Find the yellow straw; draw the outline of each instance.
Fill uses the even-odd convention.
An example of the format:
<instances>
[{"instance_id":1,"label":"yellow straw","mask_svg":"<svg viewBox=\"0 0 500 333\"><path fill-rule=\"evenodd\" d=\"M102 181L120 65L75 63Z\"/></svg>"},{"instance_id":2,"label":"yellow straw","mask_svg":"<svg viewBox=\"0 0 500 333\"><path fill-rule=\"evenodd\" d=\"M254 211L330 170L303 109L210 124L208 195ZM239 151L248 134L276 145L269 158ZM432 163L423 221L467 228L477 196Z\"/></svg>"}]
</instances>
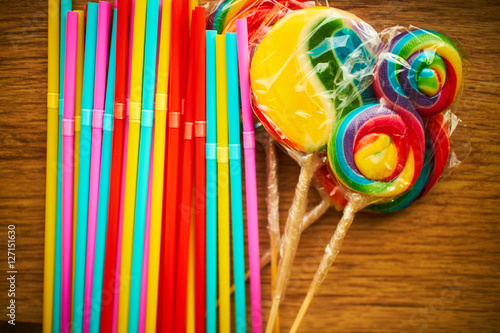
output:
<instances>
[{"instance_id":1,"label":"yellow straw","mask_svg":"<svg viewBox=\"0 0 500 333\"><path fill-rule=\"evenodd\" d=\"M195 214L191 214L190 242L189 245L188 271L187 294L187 300L186 323L186 333L195 333L195 306L194 283L194 249L195 251L194 242L194 226Z\"/></svg>"},{"instance_id":2,"label":"yellow straw","mask_svg":"<svg viewBox=\"0 0 500 333\"><path fill-rule=\"evenodd\" d=\"M75 10L78 14L78 30L77 53L75 92L75 121L74 144L74 181L73 210L73 240L76 239L76 225L77 217L78 187L79 165L80 138L81 126L81 112L82 100L83 78L84 47L85 37L85 12L80 10ZM72 280L71 305L73 308L74 284L74 274L72 274ZM75 250L76 242L73 241L73 255L72 262L74 268L75 258ZM71 317L73 313L71 309Z\"/></svg>"},{"instance_id":3,"label":"yellow straw","mask_svg":"<svg viewBox=\"0 0 500 333\"><path fill-rule=\"evenodd\" d=\"M123 333L128 332L128 321L130 294L132 254L136 191L137 181L138 158L140 126L144 51L145 34L146 12L147 0L137 0L135 3L135 15L133 37L133 43L131 77L129 117L129 132L127 152L125 193L124 204L121 266L119 296L118 325L118 332Z\"/></svg>"},{"instance_id":4,"label":"yellow straw","mask_svg":"<svg viewBox=\"0 0 500 333\"><path fill-rule=\"evenodd\" d=\"M218 227L219 233L218 237L219 251L219 300L220 332L230 332L231 328L230 303L230 232L229 217L230 213L229 204L229 177L228 154L228 122L227 99L227 90L225 42L225 36L221 35L216 35L216 63L217 91L217 151L218 173Z\"/></svg>"},{"instance_id":5,"label":"yellow straw","mask_svg":"<svg viewBox=\"0 0 500 333\"><path fill-rule=\"evenodd\" d=\"M160 51L158 61L157 88L154 139L153 175L152 196L156 200L152 200L151 207L150 234L150 246L148 270L148 279L147 300L146 323L145 331L153 333L156 332L156 321L158 298L159 270L160 264L160 248L162 228L162 215L165 151L167 104L168 77L169 71L170 35L171 9L171 0L163 0L160 46Z\"/></svg>"},{"instance_id":6,"label":"yellow straw","mask_svg":"<svg viewBox=\"0 0 500 333\"><path fill-rule=\"evenodd\" d=\"M53 301L54 281L55 251L56 215L57 187L58 132L58 112L59 90L59 24L60 0L49 0L48 7L48 77L47 112L47 154L46 177L46 204L45 227L45 247L43 305L43 332L48 333L52 332Z\"/></svg>"}]
</instances>

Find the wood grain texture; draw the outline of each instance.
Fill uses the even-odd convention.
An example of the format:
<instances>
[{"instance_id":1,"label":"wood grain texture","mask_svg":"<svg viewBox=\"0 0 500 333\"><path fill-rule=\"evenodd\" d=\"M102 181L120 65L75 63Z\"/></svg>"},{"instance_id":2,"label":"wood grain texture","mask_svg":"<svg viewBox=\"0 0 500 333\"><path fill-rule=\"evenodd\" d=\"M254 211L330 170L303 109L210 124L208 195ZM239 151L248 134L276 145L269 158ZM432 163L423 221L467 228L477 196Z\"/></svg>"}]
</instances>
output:
<instances>
[{"instance_id":1,"label":"wood grain texture","mask_svg":"<svg viewBox=\"0 0 500 333\"><path fill-rule=\"evenodd\" d=\"M467 125L472 149L471 155L427 196L402 212L386 215L358 214L344 242L342 249L319 294L314 300L301 328L301 332L491 332L499 330L500 308L500 115L500 21L500 4L496 1L431 0L391 1L334 1L336 7L350 11L371 24L377 31L399 24L432 29L459 39L468 53L470 62L462 99L455 111ZM7 225L15 223L17 238L17 321L39 323L42 319L42 298L45 174L47 63L47 2L20 0L15 2L2 0L0 31L0 249L4 255L0 266L0 320L4 320L7 303L6 258ZM283 333L290 328L340 214L331 208L324 217L303 234L287 292L280 311ZM280 178L281 220L285 222L299 169L292 160L280 152ZM270 307L270 270L268 266L262 273L264 319ZM260 232L262 252L268 248L268 233L265 225L266 211L260 210L261 225ZM257 153L258 170L265 173L264 152L260 146ZM265 198L265 177L259 177L259 197ZM74 1L74 9L84 9L84 1ZM319 201L317 193L311 193L311 203ZM262 209L266 206L262 198L259 203Z\"/></svg>"}]
</instances>

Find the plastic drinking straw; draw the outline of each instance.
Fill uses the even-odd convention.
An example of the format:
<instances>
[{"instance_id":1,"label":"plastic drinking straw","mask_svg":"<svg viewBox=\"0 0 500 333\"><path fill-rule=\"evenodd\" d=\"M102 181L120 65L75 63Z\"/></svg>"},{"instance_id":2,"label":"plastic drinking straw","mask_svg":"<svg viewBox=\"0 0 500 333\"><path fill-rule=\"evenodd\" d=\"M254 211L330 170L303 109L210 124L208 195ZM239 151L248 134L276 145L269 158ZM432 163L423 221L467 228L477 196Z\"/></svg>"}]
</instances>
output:
<instances>
[{"instance_id":1,"label":"plastic drinking straw","mask_svg":"<svg viewBox=\"0 0 500 333\"><path fill-rule=\"evenodd\" d=\"M230 178L231 198L231 214L233 245L233 263L235 294L235 310L236 332L246 333L246 307L245 284L245 267L244 246L242 189L241 168L240 122L239 117L238 63L237 44L237 37L235 33L226 33L226 56L228 119L229 141Z\"/></svg>"},{"instance_id":2,"label":"plastic drinking straw","mask_svg":"<svg viewBox=\"0 0 500 333\"><path fill-rule=\"evenodd\" d=\"M108 217L107 225L105 259L104 265L103 288L102 292L100 326L102 332L112 332L114 296L115 292L115 276L119 273L115 270L117 255L117 239L119 219L120 196L121 190L122 166L123 145L124 137L125 96L127 87L127 52L129 33L130 0L120 0L117 10L117 29L116 52L115 90L114 95L113 118L113 132L111 158L111 166L109 188Z\"/></svg>"},{"instance_id":3,"label":"plastic drinking straw","mask_svg":"<svg viewBox=\"0 0 500 333\"><path fill-rule=\"evenodd\" d=\"M75 10L78 14L78 30L77 53L76 73L75 92L75 113L74 120L75 124L74 145L74 152L73 193L73 240L76 240L77 211L78 195L78 184L79 162L80 141L81 115L82 92L83 86L83 70L84 54L85 32L85 12L80 10ZM72 295L71 305L73 305L74 287L74 272L73 270L72 279L71 295ZM73 241L72 256L73 254L72 262L75 263L75 256L76 242Z\"/></svg>"},{"instance_id":4,"label":"plastic drinking straw","mask_svg":"<svg viewBox=\"0 0 500 333\"><path fill-rule=\"evenodd\" d=\"M206 329L207 333L215 333L217 329L217 322L216 318L217 312L217 162L216 158L217 136L217 110L216 105L217 101L216 90L216 58L215 41L216 31L210 30L206 32L206 311L207 315L206 324Z\"/></svg>"},{"instance_id":5,"label":"plastic drinking straw","mask_svg":"<svg viewBox=\"0 0 500 333\"><path fill-rule=\"evenodd\" d=\"M190 233L191 223L192 193L193 177L193 132L194 112L196 96L197 80L204 79L198 76L197 57L200 48L199 44L200 36L204 34L205 16L204 8L198 7L193 12L190 43L188 73L187 98L184 106L184 133L182 159L181 163L182 167L181 172L182 176L180 186L179 220L177 236L178 240L177 253L177 266L175 272L176 277L175 296L175 312L174 331L178 332L182 332L186 331L187 287Z\"/></svg>"},{"instance_id":6,"label":"plastic drinking straw","mask_svg":"<svg viewBox=\"0 0 500 333\"><path fill-rule=\"evenodd\" d=\"M95 249L99 195L99 188L101 161L102 143L102 131L104 115L107 69L107 64L109 33L110 2L100 1L99 5L96 56L95 81L94 90L94 103L92 127L91 162L90 170L89 199L88 217L86 269L85 278L84 304L83 333L89 332L93 281Z\"/></svg>"},{"instance_id":7,"label":"plastic drinking straw","mask_svg":"<svg viewBox=\"0 0 500 333\"><path fill-rule=\"evenodd\" d=\"M186 318L186 322L185 326L186 328L185 333L196 333L195 322L195 287L194 283L195 279L194 274L194 237L195 231L193 227L190 230L188 269L187 288L187 295ZM192 221L190 222L194 223L194 215L192 215Z\"/></svg>"},{"instance_id":8,"label":"plastic drinking straw","mask_svg":"<svg viewBox=\"0 0 500 333\"><path fill-rule=\"evenodd\" d=\"M46 174L46 199L45 222L44 267L43 310L43 333L48 333L52 332L52 320L54 296L55 240L56 228L57 202L57 174L58 128L59 76L59 9L60 4L59 0L49 0L48 7L48 82L47 105L47 151Z\"/></svg>"},{"instance_id":9,"label":"plastic drinking straw","mask_svg":"<svg viewBox=\"0 0 500 333\"><path fill-rule=\"evenodd\" d=\"M144 240L144 259L142 265L142 272L140 298L139 316L138 329L138 333L144 333L145 331L146 312L147 306L147 287L149 260L150 238L151 209L152 199L152 185L153 171L154 157L152 153L150 156L148 185L146 213L145 235ZM154 151L154 135L155 129L153 123L153 139L151 143L151 151Z\"/></svg>"},{"instance_id":10,"label":"plastic drinking straw","mask_svg":"<svg viewBox=\"0 0 500 333\"><path fill-rule=\"evenodd\" d=\"M89 3L87 9L86 42L85 49L84 72L81 112L81 128L80 155L77 222L75 255L74 280L73 313L73 330L79 332L83 330L83 319L84 297L87 232L89 194L90 161L92 130L92 112L94 96L95 65L96 59L97 20L99 4L95 3Z\"/></svg>"},{"instance_id":11,"label":"plastic drinking straw","mask_svg":"<svg viewBox=\"0 0 500 333\"><path fill-rule=\"evenodd\" d=\"M140 125L140 133L137 180L137 187L135 199L135 217L133 233L132 264L131 270L130 289L129 332L138 332L139 313L141 292L145 229L148 186L150 157L151 151L152 129L154 118L154 108L157 46L159 4L159 0L148 0L147 6L146 23L146 34L144 48L144 70L142 86L142 113L139 117ZM131 141L131 137L129 137L129 148ZM134 42L134 49L138 46ZM129 119L133 120L132 114Z\"/></svg>"},{"instance_id":12,"label":"plastic drinking straw","mask_svg":"<svg viewBox=\"0 0 500 333\"><path fill-rule=\"evenodd\" d=\"M160 257L162 226L162 214L165 155L166 122L167 98L169 75L170 33L171 16L171 0L164 0L162 10L162 19L158 65L155 121L153 158L153 176L152 195L155 199L151 204L150 241L147 300L146 324L145 328L146 332L156 332L159 276L160 270Z\"/></svg>"},{"instance_id":13,"label":"plastic drinking straw","mask_svg":"<svg viewBox=\"0 0 500 333\"><path fill-rule=\"evenodd\" d=\"M65 333L70 332L71 324L71 304L72 245L73 209L73 169L74 119L75 97L75 85L78 30L78 13L74 12L67 12L66 44L65 67L64 96L62 136L63 136L63 169L62 174L63 178L62 201L62 269L61 332Z\"/></svg>"},{"instance_id":14,"label":"plastic drinking straw","mask_svg":"<svg viewBox=\"0 0 500 333\"><path fill-rule=\"evenodd\" d=\"M135 4L132 61L132 67L130 93L129 120L129 129L127 151L125 192L124 202L120 280L119 289L118 328L118 332L127 332L129 325L129 311L131 282L135 279L141 277L132 276L132 260L134 237L134 223L136 211L137 174L138 170L139 146L141 126L141 107L143 84L144 46L145 42L146 18L146 14L147 0L137 0Z\"/></svg>"},{"instance_id":15,"label":"plastic drinking straw","mask_svg":"<svg viewBox=\"0 0 500 333\"><path fill-rule=\"evenodd\" d=\"M113 107L115 88L116 42L117 16L117 9L114 9L112 32L110 47L108 70L106 92L105 109L103 119L103 132L100 174L99 195L96 236L95 245L94 270L91 300L90 325L89 329L90 333L99 332L103 281L106 239L106 235L108 212L108 204L110 173L113 126Z\"/></svg>"},{"instance_id":16,"label":"plastic drinking straw","mask_svg":"<svg viewBox=\"0 0 500 333\"><path fill-rule=\"evenodd\" d=\"M114 298L112 324L112 332L117 332L118 327L119 299L120 284L121 260L122 247L123 225L124 208L125 202L125 185L126 181L127 153L128 144L129 124L130 91L131 87L132 67L133 39L135 4L135 0L132 0L129 24L129 32L127 64L127 81L124 126L123 139L122 171L121 172L121 189L119 207L118 234L117 237L117 249L115 267L115 271L114 290Z\"/></svg>"},{"instance_id":17,"label":"plastic drinking straw","mask_svg":"<svg viewBox=\"0 0 500 333\"><path fill-rule=\"evenodd\" d=\"M218 255L219 263L219 308L220 332L228 332L231 330L230 285L230 231L229 186L228 143L228 120L227 97L226 56L226 43L224 35L216 35L216 63L217 91L217 152L218 182L218 247L219 251Z\"/></svg>"},{"instance_id":18,"label":"plastic drinking straw","mask_svg":"<svg viewBox=\"0 0 500 333\"><path fill-rule=\"evenodd\" d=\"M177 243L176 239L178 218L178 195L180 152L180 141L182 129L182 99L185 99L186 94L188 38L189 2L184 0L172 0L172 18L170 59L171 63L170 72L168 119L167 164L165 169L164 204L165 213L163 219L165 222L164 237L163 272L161 313L159 317L163 332L172 332L174 325L174 311L175 279L176 249Z\"/></svg>"},{"instance_id":19,"label":"plastic drinking straw","mask_svg":"<svg viewBox=\"0 0 500 333\"><path fill-rule=\"evenodd\" d=\"M194 272L196 277L195 282L195 329L200 332L205 332L206 328L206 323L205 319L206 313L206 210L206 163L205 159L206 141L206 34L204 28L199 41L199 49L197 53L197 73L199 77L196 83L197 85L195 90L198 94L195 101L194 144L194 156L195 160L194 173L194 181L195 191L194 195L195 221L195 244L194 255L195 265Z\"/></svg>"},{"instance_id":20,"label":"plastic drinking straw","mask_svg":"<svg viewBox=\"0 0 500 333\"><path fill-rule=\"evenodd\" d=\"M60 29L59 66L59 93L58 116L58 145L57 168L57 192L56 205L57 209L56 216L56 230L54 280L53 316L52 325L53 332L60 333L61 305L61 265L62 255L61 251L62 241L62 140L63 97L64 93L64 71L65 67L66 17L66 13L72 10L72 0L61 0L60 22L59 29Z\"/></svg>"},{"instance_id":21,"label":"plastic drinking straw","mask_svg":"<svg viewBox=\"0 0 500 333\"><path fill-rule=\"evenodd\" d=\"M146 214L146 221L144 245L144 257L142 267L141 295L139 313L139 328L138 333L144 333L146 325L147 296L149 268L150 239L151 237L151 213L152 199L153 177L154 155L154 148L155 126L153 123L152 133L153 131L151 146L151 150L149 166L148 191ZM156 99L158 76L159 59L162 22L163 0L159 0L159 5L158 32L156 53L157 59L156 63L155 94L155 99Z\"/></svg>"},{"instance_id":22,"label":"plastic drinking straw","mask_svg":"<svg viewBox=\"0 0 500 333\"><path fill-rule=\"evenodd\" d=\"M245 166L246 201L249 257L251 299L252 309L252 318L253 332L259 333L262 332L261 288L260 279L260 261L259 244L258 221L257 189L255 159L255 143L254 134L253 115L250 103L250 86L247 21L245 19L236 21L240 84L241 94L243 130L243 142Z\"/></svg>"}]
</instances>

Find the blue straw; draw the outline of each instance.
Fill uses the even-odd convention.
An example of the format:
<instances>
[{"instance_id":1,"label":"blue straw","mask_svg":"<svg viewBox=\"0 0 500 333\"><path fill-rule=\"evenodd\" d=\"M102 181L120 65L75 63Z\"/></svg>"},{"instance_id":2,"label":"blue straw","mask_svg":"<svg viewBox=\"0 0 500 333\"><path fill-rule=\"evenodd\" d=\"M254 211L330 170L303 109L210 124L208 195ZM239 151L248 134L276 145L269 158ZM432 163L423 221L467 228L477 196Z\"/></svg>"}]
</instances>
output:
<instances>
[{"instance_id":1,"label":"blue straw","mask_svg":"<svg viewBox=\"0 0 500 333\"><path fill-rule=\"evenodd\" d=\"M227 81L228 115L229 145L230 177L231 199L232 228L233 244L233 262L235 293L235 309L236 333L246 333L246 307L245 284L245 269L244 246L242 194L241 159L240 132L239 101L239 86L238 71L237 42L236 33L226 33L226 65Z\"/></svg>"},{"instance_id":2,"label":"blue straw","mask_svg":"<svg viewBox=\"0 0 500 333\"><path fill-rule=\"evenodd\" d=\"M91 143L92 131L92 115L94 94L97 28L98 3L88 3L87 12L86 37L85 48L82 99L81 122L80 157L77 212L76 238L74 272L73 322L73 332L81 332L83 329L83 317L86 261L86 252L87 236L90 168Z\"/></svg>"},{"instance_id":3,"label":"blue straw","mask_svg":"<svg viewBox=\"0 0 500 333\"><path fill-rule=\"evenodd\" d=\"M144 66L143 77L142 109L137 180L136 199L131 275L129 313L129 324L128 328L129 332L138 332L140 307L144 245L147 202L152 138L152 129L154 118L154 108L155 86L157 53L158 33L159 9L159 0L149 0L147 4L146 21Z\"/></svg>"},{"instance_id":4,"label":"blue straw","mask_svg":"<svg viewBox=\"0 0 500 333\"><path fill-rule=\"evenodd\" d=\"M98 211L96 237L93 281L91 313L89 333L98 333L100 329L100 318L104 267L107 225L108 204L110 173L112 141L115 79L116 45L117 11L115 7L113 17L113 24L110 51L109 58L106 94L105 110L103 122L103 136L101 158Z\"/></svg>"},{"instance_id":5,"label":"blue straw","mask_svg":"<svg viewBox=\"0 0 500 333\"><path fill-rule=\"evenodd\" d=\"M206 254L206 283L207 333L216 333L217 325L217 218L217 165L216 154L217 140L216 136L217 130L216 101L216 60L215 41L216 31L209 29L206 33L206 126L206 169L207 175L206 184L207 188L206 193Z\"/></svg>"},{"instance_id":6,"label":"blue straw","mask_svg":"<svg viewBox=\"0 0 500 333\"><path fill-rule=\"evenodd\" d=\"M64 81L65 61L65 45L67 12L72 10L72 0L61 0L61 6L60 17L61 21L60 28L60 71L59 105L58 116L58 147L57 194L56 203L57 207L56 220L56 235L55 258L54 292L53 315L53 332L58 333L61 329L61 286L62 244L62 130L63 108Z\"/></svg>"}]
</instances>

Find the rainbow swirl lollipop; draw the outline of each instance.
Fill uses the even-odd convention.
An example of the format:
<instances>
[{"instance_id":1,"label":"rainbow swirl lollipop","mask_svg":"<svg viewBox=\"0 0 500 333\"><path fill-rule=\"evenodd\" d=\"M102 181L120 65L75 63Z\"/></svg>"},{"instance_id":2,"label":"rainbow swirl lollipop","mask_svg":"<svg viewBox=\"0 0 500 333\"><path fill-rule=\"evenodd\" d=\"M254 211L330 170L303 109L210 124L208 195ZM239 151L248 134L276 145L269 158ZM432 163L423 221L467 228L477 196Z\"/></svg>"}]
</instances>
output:
<instances>
[{"instance_id":1,"label":"rainbow swirl lollipop","mask_svg":"<svg viewBox=\"0 0 500 333\"><path fill-rule=\"evenodd\" d=\"M252 27L256 27L256 23L252 23L251 15L252 16L260 17L274 7L279 6L293 10L305 8L315 4L314 2L306 0L226 0L221 2L214 12L209 16L207 24L209 28L215 30L219 33L225 32L228 25L235 25L236 19L247 18L249 22L249 36L253 36L252 31L253 31ZM245 13L243 16L240 14Z\"/></svg>"},{"instance_id":2,"label":"rainbow swirl lollipop","mask_svg":"<svg viewBox=\"0 0 500 333\"><path fill-rule=\"evenodd\" d=\"M363 93L359 92L355 80L344 81L345 76L357 76L373 67L376 58L374 49L377 45L379 40L375 30L355 16L343 11L326 7L313 7L294 12L279 21L262 40L256 50L250 69L251 84L255 100L254 110L267 131L276 139L287 146L308 153L324 149L335 126L338 108L345 111L354 109L365 104ZM345 96L354 96L353 100L345 100Z\"/></svg>"},{"instance_id":3,"label":"rainbow swirl lollipop","mask_svg":"<svg viewBox=\"0 0 500 333\"><path fill-rule=\"evenodd\" d=\"M234 18L224 23L223 32L232 32L236 31L236 20L241 19L247 19L249 36L249 42L252 43L261 36L265 36L276 23L292 11L303 9L310 7L314 4L309 1L289 0L258 0L236 14Z\"/></svg>"},{"instance_id":4,"label":"rainbow swirl lollipop","mask_svg":"<svg viewBox=\"0 0 500 333\"><path fill-rule=\"evenodd\" d=\"M407 109L414 107L421 116L429 116L446 110L454 100L462 85L463 78L462 69L462 63L459 51L448 38L434 31L418 29L402 33L396 36L377 65L376 74L374 78L374 86L375 90L384 103L395 109L401 107ZM407 105L411 102L412 106Z\"/></svg>"},{"instance_id":5,"label":"rainbow swirl lollipop","mask_svg":"<svg viewBox=\"0 0 500 333\"><path fill-rule=\"evenodd\" d=\"M328 155L331 167L340 182L353 191L378 197L394 197L406 191L418 177L422 168L422 158L417 158L415 151L423 153L425 148L422 123L420 118L416 123L418 127L415 131L410 131L402 116L382 104L371 104L360 107L349 113L338 123L330 140ZM420 136L413 135L417 132Z\"/></svg>"},{"instance_id":6,"label":"rainbow swirl lollipop","mask_svg":"<svg viewBox=\"0 0 500 333\"><path fill-rule=\"evenodd\" d=\"M367 210L382 213L387 213L401 210L407 207L416 200L426 195L437 182L445 168L450 150L450 142L449 133L446 120L443 114L439 113L427 119L426 128L426 141L425 162L419 177L412 188L400 196L390 202L377 204L367 207Z\"/></svg>"}]
</instances>

